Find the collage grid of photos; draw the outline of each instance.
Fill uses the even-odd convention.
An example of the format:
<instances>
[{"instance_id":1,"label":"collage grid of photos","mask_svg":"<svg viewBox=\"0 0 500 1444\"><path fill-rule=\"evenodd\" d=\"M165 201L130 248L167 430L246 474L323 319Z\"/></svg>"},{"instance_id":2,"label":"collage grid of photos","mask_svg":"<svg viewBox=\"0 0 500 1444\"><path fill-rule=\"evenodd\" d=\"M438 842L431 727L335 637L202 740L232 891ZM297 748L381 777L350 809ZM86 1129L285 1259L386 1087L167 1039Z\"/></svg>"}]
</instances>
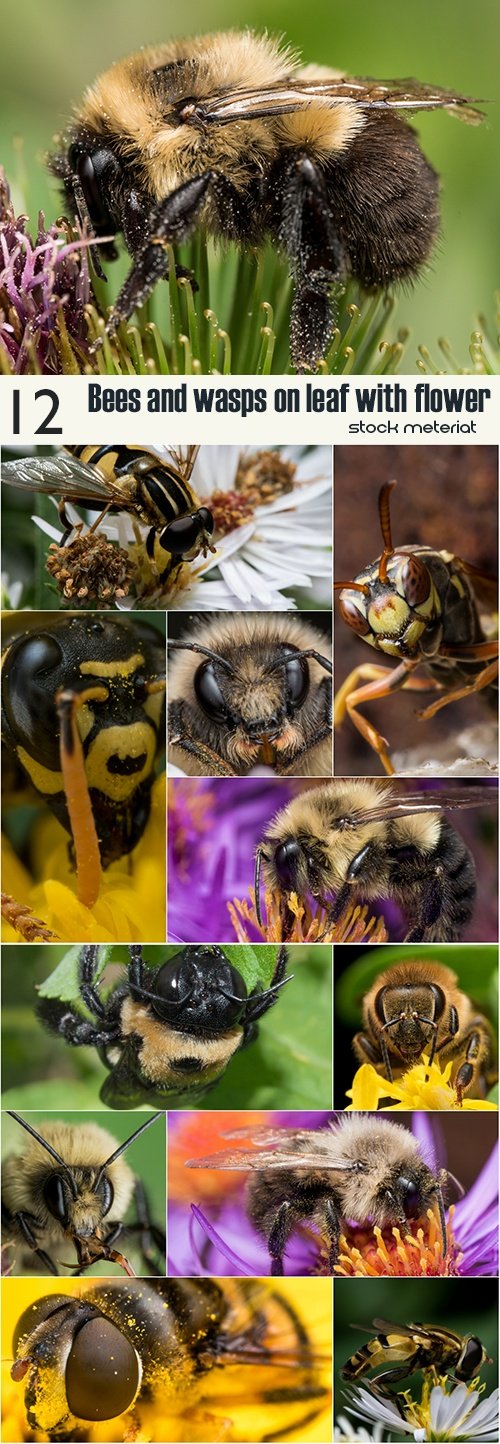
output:
<instances>
[{"instance_id":1,"label":"collage grid of photos","mask_svg":"<svg viewBox=\"0 0 500 1444\"><path fill-rule=\"evenodd\" d=\"M12 400L13 430L0 437L2 554L2 942L1 946L2 1444L495 1444L499 1437L498 1344L498 445L481 415L422 415L418 436L391 422L391 389L373 385L356 434L326 397L348 377L430 377L494 389L500 369L498 301L498 53L500 16L488 0L369 4L248 2L244 14L222 0L186 0L181 17L152 0L82 8L76 0L26 1L2 25L0 144L0 387ZM318 405L269 439L265 402L273 377L314 379ZM33 380L51 410L37 432L22 431ZM193 382L202 385L206 408L184 440ZM151 377L166 414L135 415ZM101 413L87 425L88 387L98 381ZM75 392L60 426L67 385Z\"/></svg>"}]
</instances>

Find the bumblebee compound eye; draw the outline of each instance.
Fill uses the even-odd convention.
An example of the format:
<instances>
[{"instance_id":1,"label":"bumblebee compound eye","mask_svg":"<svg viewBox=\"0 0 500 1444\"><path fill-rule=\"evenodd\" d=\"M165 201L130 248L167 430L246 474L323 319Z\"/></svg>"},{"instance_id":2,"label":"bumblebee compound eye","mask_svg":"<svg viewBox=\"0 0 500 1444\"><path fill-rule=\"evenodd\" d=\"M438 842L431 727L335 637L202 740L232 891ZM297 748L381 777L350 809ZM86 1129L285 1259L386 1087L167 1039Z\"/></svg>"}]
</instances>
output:
<instances>
[{"instance_id":1,"label":"bumblebee compound eye","mask_svg":"<svg viewBox=\"0 0 500 1444\"><path fill-rule=\"evenodd\" d=\"M310 676L307 661L299 656L289 658L285 666L285 682L288 702L295 708L301 707L309 691Z\"/></svg>"},{"instance_id":2,"label":"bumblebee compound eye","mask_svg":"<svg viewBox=\"0 0 500 1444\"><path fill-rule=\"evenodd\" d=\"M352 596L347 592L341 592L339 599L339 611L345 623L356 633L361 636L365 636L369 634L371 629L369 623L363 610L363 605L360 601L357 605Z\"/></svg>"},{"instance_id":3,"label":"bumblebee compound eye","mask_svg":"<svg viewBox=\"0 0 500 1444\"><path fill-rule=\"evenodd\" d=\"M17 745L24 746L42 765L54 770L59 770L59 726L54 695L64 677L62 648L57 639L46 632L20 638L8 649L3 668L2 681L2 696L5 719L13 739Z\"/></svg>"},{"instance_id":4,"label":"bumblebee compound eye","mask_svg":"<svg viewBox=\"0 0 500 1444\"><path fill-rule=\"evenodd\" d=\"M45 1203L51 1214L63 1224L67 1224L68 1216L66 1202L66 1193L62 1179L57 1173L53 1173L47 1180L43 1189L43 1195Z\"/></svg>"},{"instance_id":5,"label":"bumblebee compound eye","mask_svg":"<svg viewBox=\"0 0 500 1444\"><path fill-rule=\"evenodd\" d=\"M128 1339L106 1318L99 1316L84 1324L76 1336L67 1360L65 1380L68 1405L71 1412L78 1418L97 1421L110 1419L124 1412L132 1403L137 1393L141 1379L141 1368L138 1356Z\"/></svg>"},{"instance_id":6,"label":"bumblebee compound eye","mask_svg":"<svg viewBox=\"0 0 500 1444\"><path fill-rule=\"evenodd\" d=\"M465 1381L469 1380L476 1376L482 1364L485 1359L485 1351L481 1342L476 1336L468 1336L464 1342L464 1345L457 1365L455 1371L457 1379Z\"/></svg>"},{"instance_id":7,"label":"bumblebee compound eye","mask_svg":"<svg viewBox=\"0 0 500 1444\"><path fill-rule=\"evenodd\" d=\"M274 854L274 864L279 881L283 889L288 892L297 890L299 869L304 863L304 856L301 844L296 839L292 838L278 845Z\"/></svg>"},{"instance_id":8,"label":"bumblebee compound eye","mask_svg":"<svg viewBox=\"0 0 500 1444\"><path fill-rule=\"evenodd\" d=\"M104 234L115 229L105 198L104 182L108 186L111 179L119 174L119 166L112 152L105 147L97 148L91 153L80 144L71 145L68 152L68 161L74 176L78 177L86 207L96 233Z\"/></svg>"},{"instance_id":9,"label":"bumblebee compound eye","mask_svg":"<svg viewBox=\"0 0 500 1444\"><path fill-rule=\"evenodd\" d=\"M418 1217L422 1208L422 1196L421 1191L415 1181L404 1176L400 1176L397 1181L397 1191L402 1200L402 1204L406 1217Z\"/></svg>"},{"instance_id":10,"label":"bumblebee compound eye","mask_svg":"<svg viewBox=\"0 0 500 1444\"><path fill-rule=\"evenodd\" d=\"M416 554L411 554L400 571L400 583L404 597L410 607L415 608L427 601L431 591L431 578L427 567Z\"/></svg>"},{"instance_id":11,"label":"bumblebee compound eye","mask_svg":"<svg viewBox=\"0 0 500 1444\"><path fill-rule=\"evenodd\" d=\"M197 700L201 708L210 719L215 721L224 722L228 716L228 709L216 676L214 663L206 661L197 668L194 678L194 689Z\"/></svg>"}]
</instances>

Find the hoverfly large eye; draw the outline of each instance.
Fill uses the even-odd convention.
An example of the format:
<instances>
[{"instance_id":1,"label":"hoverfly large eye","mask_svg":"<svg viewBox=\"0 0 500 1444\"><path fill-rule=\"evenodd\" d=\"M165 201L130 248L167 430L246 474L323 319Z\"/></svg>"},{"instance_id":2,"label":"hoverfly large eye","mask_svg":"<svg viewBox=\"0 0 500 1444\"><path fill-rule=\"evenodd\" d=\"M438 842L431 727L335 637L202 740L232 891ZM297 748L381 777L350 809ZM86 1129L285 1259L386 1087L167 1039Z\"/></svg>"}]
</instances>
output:
<instances>
[{"instance_id":1,"label":"hoverfly large eye","mask_svg":"<svg viewBox=\"0 0 500 1444\"><path fill-rule=\"evenodd\" d=\"M58 743L59 727L55 704L55 693L61 679L61 665L63 661L63 653L58 641L47 633L40 633L35 636L21 638L11 646L7 653L3 669L3 699L6 718L16 742L22 744L44 765L53 769L59 767L59 747Z\"/></svg>"},{"instance_id":2,"label":"hoverfly large eye","mask_svg":"<svg viewBox=\"0 0 500 1444\"><path fill-rule=\"evenodd\" d=\"M341 593L339 599L339 610L342 617L348 626L358 634L364 636L370 632L370 626L366 618L352 600L345 594Z\"/></svg>"},{"instance_id":3,"label":"hoverfly large eye","mask_svg":"<svg viewBox=\"0 0 500 1444\"><path fill-rule=\"evenodd\" d=\"M56 1173L51 1174L44 1187L43 1192L44 1200L51 1214L63 1224L67 1224L68 1218L66 1203L66 1192L61 1177Z\"/></svg>"},{"instance_id":4,"label":"hoverfly large eye","mask_svg":"<svg viewBox=\"0 0 500 1444\"><path fill-rule=\"evenodd\" d=\"M285 678L288 701L296 708L300 707L306 698L309 688L309 669L306 660L296 656L287 661L285 667Z\"/></svg>"},{"instance_id":5,"label":"hoverfly large eye","mask_svg":"<svg viewBox=\"0 0 500 1444\"><path fill-rule=\"evenodd\" d=\"M110 1419L123 1413L134 1400L140 1381L140 1367L137 1355L129 1340L105 1317L96 1317L84 1325L77 1334L67 1361L65 1379L66 1393L69 1409L77 1418L96 1421Z\"/></svg>"},{"instance_id":6,"label":"hoverfly large eye","mask_svg":"<svg viewBox=\"0 0 500 1444\"><path fill-rule=\"evenodd\" d=\"M228 709L216 677L214 664L207 660L198 667L194 679L194 688L197 699L202 709L211 720L222 722L226 720L228 715Z\"/></svg>"},{"instance_id":7,"label":"hoverfly large eye","mask_svg":"<svg viewBox=\"0 0 500 1444\"><path fill-rule=\"evenodd\" d=\"M458 1379L465 1380L472 1379L477 1373L484 1359L484 1352L483 1347L479 1339L475 1336L469 1336L466 1341L459 1363L456 1368L456 1375Z\"/></svg>"},{"instance_id":8,"label":"hoverfly large eye","mask_svg":"<svg viewBox=\"0 0 500 1444\"><path fill-rule=\"evenodd\" d=\"M175 520L161 530L159 538L161 546L175 556L181 557L195 546L199 539L200 532L203 528L199 520L199 512L195 515L189 515Z\"/></svg>"},{"instance_id":9,"label":"hoverfly large eye","mask_svg":"<svg viewBox=\"0 0 500 1444\"><path fill-rule=\"evenodd\" d=\"M213 515L208 508L203 507L198 510L197 516L205 531L212 535L215 523Z\"/></svg>"},{"instance_id":10,"label":"hoverfly large eye","mask_svg":"<svg viewBox=\"0 0 500 1444\"><path fill-rule=\"evenodd\" d=\"M416 554L412 554L408 558L401 572L401 583L404 596L410 607L414 608L428 599L431 587L431 581L428 569Z\"/></svg>"}]
</instances>

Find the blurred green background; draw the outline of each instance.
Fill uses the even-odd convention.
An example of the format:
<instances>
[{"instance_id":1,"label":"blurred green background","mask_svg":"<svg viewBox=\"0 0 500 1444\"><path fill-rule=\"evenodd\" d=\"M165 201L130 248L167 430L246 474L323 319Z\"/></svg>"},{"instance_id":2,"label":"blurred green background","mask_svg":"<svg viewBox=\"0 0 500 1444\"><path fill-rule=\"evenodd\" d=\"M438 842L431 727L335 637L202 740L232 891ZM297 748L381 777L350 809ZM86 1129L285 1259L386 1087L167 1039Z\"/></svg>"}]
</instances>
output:
<instances>
[{"instance_id":1,"label":"blurred green background","mask_svg":"<svg viewBox=\"0 0 500 1444\"><path fill-rule=\"evenodd\" d=\"M123 1156L131 1170L143 1182L152 1221L164 1231L166 1215L166 1138L165 1119L163 1114L133 1143ZM27 1121L38 1131L44 1134L44 1125L61 1119L75 1129L74 1150L71 1157L66 1153L65 1160L75 1165L78 1161L78 1131L83 1125L96 1124L107 1132L114 1141L110 1143L108 1156L144 1123L144 1115L136 1112L125 1112L108 1120L103 1118L102 1112L67 1112L69 1098L61 1096L62 1107L52 1113L31 1112L26 1115ZM19 1156L32 1145L28 1135L15 1120L4 1115L2 1130L2 1159L13 1154ZM149 1270L137 1245L137 1235L124 1233L114 1246L126 1256L138 1275L147 1275ZM25 1267L21 1266L21 1250L17 1248L7 1255L14 1275L30 1275L38 1271L37 1258L30 1258L28 1249L24 1255ZM71 1261L73 1251L69 1242L48 1250L56 1262L61 1276L71 1276L71 1270L63 1267L63 1261ZM90 1276L123 1276L123 1269L119 1265L103 1261L89 1269ZM131 1224L137 1220L137 1212L133 1198L123 1218ZM8 1240L8 1225L4 1236Z\"/></svg>"},{"instance_id":2,"label":"blurred green background","mask_svg":"<svg viewBox=\"0 0 500 1444\"><path fill-rule=\"evenodd\" d=\"M305 8L301 0L276 0L270 4L252 0L240 11L228 0L214 0L208 10L201 0L185 0L180 19L171 18L160 0L142 0L141 6L123 6L122 0L88 0L84 8L77 0L53 0L47 9L34 0L24 0L21 13L12 5L3 17L0 83L3 102L0 124L0 157L13 184L16 204L34 217L40 205L52 219L60 212L60 203L44 170L43 156L89 82L119 56L175 35L245 24L280 33L301 50L306 61L332 65L350 73L385 78L412 76L488 101L486 123L478 129L469 127L442 113L420 115L417 126L425 152L442 178L442 236L429 273L411 295L401 296L396 322L413 328L403 370L415 371L418 344L425 343L435 351L438 336L447 336L465 366L469 335L481 311L491 316L493 292L499 281L497 264L499 208L496 180L498 148L498 57L500 42L500 8L496 0L419 0L402 6L399 0L385 0L377 7L369 0L347 5L339 0L311 0Z\"/></svg>"}]
</instances>

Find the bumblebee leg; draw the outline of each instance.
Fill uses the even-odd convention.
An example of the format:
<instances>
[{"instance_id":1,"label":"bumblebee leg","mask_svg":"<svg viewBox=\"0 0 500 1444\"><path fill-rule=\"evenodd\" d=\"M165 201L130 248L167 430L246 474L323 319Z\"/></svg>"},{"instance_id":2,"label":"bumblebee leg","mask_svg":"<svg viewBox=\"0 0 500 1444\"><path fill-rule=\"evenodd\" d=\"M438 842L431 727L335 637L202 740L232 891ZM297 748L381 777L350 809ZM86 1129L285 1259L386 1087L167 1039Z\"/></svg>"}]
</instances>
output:
<instances>
[{"instance_id":1,"label":"bumblebee leg","mask_svg":"<svg viewBox=\"0 0 500 1444\"><path fill-rule=\"evenodd\" d=\"M456 688L417 714L421 720L427 720L435 715L439 710L453 702L474 694L482 690L493 682L498 675L498 660L494 660L484 667L472 683Z\"/></svg>"},{"instance_id":2,"label":"bumblebee leg","mask_svg":"<svg viewBox=\"0 0 500 1444\"><path fill-rule=\"evenodd\" d=\"M48 1254L42 1249L38 1247L35 1236L32 1230L30 1220L36 1221L33 1216L20 1212L12 1215L13 1223L18 1226L25 1240L31 1249L40 1260L51 1275L58 1277L58 1269Z\"/></svg>"},{"instance_id":3,"label":"bumblebee leg","mask_svg":"<svg viewBox=\"0 0 500 1444\"><path fill-rule=\"evenodd\" d=\"M109 688L97 685L78 692L70 690L60 691L56 697L56 705L60 726L60 755L66 801L76 859L78 901L90 909L95 904L99 894L101 878L101 865L98 839L86 776L83 748L77 725L77 711L91 700L108 701Z\"/></svg>"},{"instance_id":4,"label":"bumblebee leg","mask_svg":"<svg viewBox=\"0 0 500 1444\"><path fill-rule=\"evenodd\" d=\"M390 1082L393 1078L392 1069L388 1054L386 1060L383 1059L380 1052L366 1034L359 1032L354 1037L352 1041L353 1050L357 1059L362 1063L367 1061L377 1068L385 1067L385 1075Z\"/></svg>"},{"instance_id":5,"label":"bumblebee leg","mask_svg":"<svg viewBox=\"0 0 500 1444\"><path fill-rule=\"evenodd\" d=\"M432 928L438 921L441 916L442 912L445 889L445 883L443 866L439 862L430 871L428 876L421 875L423 905L419 922L405 935L404 942L421 942L426 940L427 930Z\"/></svg>"},{"instance_id":6,"label":"bumblebee leg","mask_svg":"<svg viewBox=\"0 0 500 1444\"><path fill-rule=\"evenodd\" d=\"M127 1232L138 1234L138 1241L142 1255L149 1269L149 1276L158 1277L164 1277L165 1271L166 1236L153 1222L151 1218L147 1196L143 1185L140 1179L136 1179L134 1190L134 1197L137 1214L137 1222L131 1225L126 1224ZM163 1266L159 1268L154 1252L155 1248L162 1258Z\"/></svg>"},{"instance_id":7,"label":"bumblebee leg","mask_svg":"<svg viewBox=\"0 0 500 1444\"><path fill-rule=\"evenodd\" d=\"M455 1076L454 1083L459 1103L462 1103L464 1093L468 1091L480 1072L482 1064L487 1061L489 1050L489 1038L484 1026L484 1021L479 1015L473 1022L470 1029L461 1041L460 1049L465 1051L465 1056Z\"/></svg>"},{"instance_id":8,"label":"bumblebee leg","mask_svg":"<svg viewBox=\"0 0 500 1444\"><path fill-rule=\"evenodd\" d=\"M342 266L342 249L332 219L324 177L307 153L298 151L288 156L276 183L281 202L281 215L278 228L278 239L290 262L295 288L291 317L291 362L297 370L315 370L324 357L332 338L334 320L331 293L333 282L340 277Z\"/></svg>"},{"instance_id":9,"label":"bumblebee leg","mask_svg":"<svg viewBox=\"0 0 500 1444\"><path fill-rule=\"evenodd\" d=\"M421 663L421 658L413 663L405 660L394 669L380 667L373 664L363 664L352 671L337 694L334 705L334 726L338 726L347 714L360 733L378 755L385 770L390 776L395 772L387 752L388 742L373 725L357 709L361 704L390 696L392 692L404 688L408 690L429 690L429 680L413 678L409 675L413 669ZM358 681L364 678L368 679L365 686L357 686Z\"/></svg>"},{"instance_id":10,"label":"bumblebee leg","mask_svg":"<svg viewBox=\"0 0 500 1444\"><path fill-rule=\"evenodd\" d=\"M295 1226L298 1217L290 1200L285 1200L278 1210L274 1220L268 1237L267 1244L271 1260L271 1277L283 1277L283 1258L287 1241Z\"/></svg>"},{"instance_id":11,"label":"bumblebee leg","mask_svg":"<svg viewBox=\"0 0 500 1444\"><path fill-rule=\"evenodd\" d=\"M198 219L207 191L213 179L213 172L207 171L201 175L187 181L156 206L148 219L148 235L146 241L136 250L132 267L115 303L110 312L106 326L107 335L114 335L121 321L127 320L135 309L146 301L157 281L168 274L168 246L178 243L186 238Z\"/></svg>"},{"instance_id":12,"label":"bumblebee leg","mask_svg":"<svg viewBox=\"0 0 500 1444\"><path fill-rule=\"evenodd\" d=\"M168 715L169 731L169 745L178 747L204 764L209 768L208 775L233 777L237 775L231 767L223 761L221 757L207 745L192 736L189 731L189 709L182 700L170 702Z\"/></svg>"},{"instance_id":13,"label":"bumblebee leg","mask_svg":"<svg viewBox=\"0 0 500 1444\"><path fill-rule=\"evenodd\" d=\"M328 1268L330 1273L333 1274L338 1258L340 1231L340 1217L333 1198L328 1198L325 1203L324 1214L324 1220L325 1228L328 1240Z\"/></svg>"}]
</instances>

